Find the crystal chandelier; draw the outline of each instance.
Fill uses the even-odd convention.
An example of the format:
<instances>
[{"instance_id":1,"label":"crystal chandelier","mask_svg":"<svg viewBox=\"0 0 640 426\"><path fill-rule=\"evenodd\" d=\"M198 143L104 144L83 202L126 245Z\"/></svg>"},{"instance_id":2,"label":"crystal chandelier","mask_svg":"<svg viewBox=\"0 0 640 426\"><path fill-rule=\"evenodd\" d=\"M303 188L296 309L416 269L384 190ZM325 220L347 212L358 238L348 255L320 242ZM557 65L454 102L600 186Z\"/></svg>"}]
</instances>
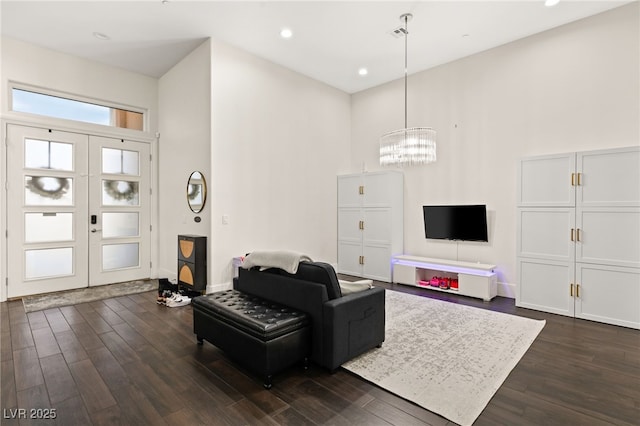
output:
<instances>
[{"instance_id":1,"label":"crystal chandelier","mask_svg":"<svg viewBox=\"0 0 640 426\"><path fill-rule=\"evenodd\" d=\"M394 165L403 166L426 164L436 161L436 131L428 127L419 127L407 128L407 50L408 28L408 22L413 16L408 13L400 16L400 19L405 22L405 27L396 30L404 35L405 41L404 95L404 128L383 134L380 139L380 165L385 166L390 166Z\"/></svg>"}]
</instances>

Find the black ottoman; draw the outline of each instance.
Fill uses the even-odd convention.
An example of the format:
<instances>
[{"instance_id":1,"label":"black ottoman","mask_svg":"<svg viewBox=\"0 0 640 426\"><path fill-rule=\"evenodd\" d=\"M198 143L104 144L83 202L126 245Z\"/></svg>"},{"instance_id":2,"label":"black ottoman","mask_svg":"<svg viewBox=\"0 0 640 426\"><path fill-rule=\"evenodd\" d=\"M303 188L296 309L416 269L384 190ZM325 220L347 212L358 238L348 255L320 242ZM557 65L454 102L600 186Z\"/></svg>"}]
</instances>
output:
<instances>
[{"instance_id":1,"label":"black ottoman","mask_svg":"<svg viewBox=\"0 0 640 426\"><path fill-rule=\"evenodd\" d=\"M273 375L302 360L306 362L310 352L310 327L307 315L300 311L234 290L228 290L192 298L194 332L200 345L205 339L222 350L230 357L247 368L261 375L264 379L264 387L270 389Z\"/></svg>"}]
</instances>

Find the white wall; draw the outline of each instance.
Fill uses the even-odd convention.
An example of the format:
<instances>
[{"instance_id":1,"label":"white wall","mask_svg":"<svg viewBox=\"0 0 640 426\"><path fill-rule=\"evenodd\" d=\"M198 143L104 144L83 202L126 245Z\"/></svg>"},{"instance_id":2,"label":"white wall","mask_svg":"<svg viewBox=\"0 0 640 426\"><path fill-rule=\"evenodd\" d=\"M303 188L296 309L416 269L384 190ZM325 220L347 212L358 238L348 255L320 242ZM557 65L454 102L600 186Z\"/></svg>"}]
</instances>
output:
<instances>
[{"instance_id":1,"label":"white wall","mask_svg":"<svg viewBox=\"0 0 640 426\"><path fill-rule=\"evenodd\" d=\"M77 95L107 102L148 109L148 129L153 135L158 125L157 102L157 79L99 63L55 51L6 37L1 37L2 70L1 103L1 112L4 118L12 115L9 110L8 81L18 82L73 95ZM73 121L68 125L76 125Z\"/></svg>"},{"instance_id":2,"label":"white wall","mask_svg":"<svg viewBox=\"0 0 640 426\"><path fill-rule=\"evenodd\" d=\"M640 140L639 12L638 2L429 70L409 76L409 126L433 126L438 132L438 160L435 164L405 169L405 252L409 254L497 264L501 294L515 296L516 274L515 235L516 160L524 156L638 145ZM378 137L383 133L403 126L403 81L396 81L352 95L352 170L360 170L364 161L369 170L378 169ZM425 240L421 205L441 203L486 203L489 213L489 243L459 243Z\"/></svg>"},{"instance_id":3,"label":"white wall","mask_svg":"<svg viewBox=\"0 0 640 426\"><path fill-rule=\"evenodd\" d=\"M210 237L211 223L211 185L216 184L211 178L210 154L211 150L211 98L210 94L211 68L210 41L206 41L198 47L159 79L159 110L160 116L159 163L159 248L159 276L175 279L177 275L177 235L184 234L202 235ZM191 211L186 198L188 177L196 170L203 174L209 185L209 193L204 210L197 215ZM194 221L196 215L202 219L199 223Z\"/></svg>"},{"instance_id":4,"label":"white wall","mask_svg":"<svg viewBox=\"0 0 640 426\"><path fill-rule=\"evenodd\" d=\"M350 97L345 93L215 40L212 44L212 203L211 280L214 285L225 285L231 281L231 258L258 249L288 249L308 254L315 260L335 262L337 255L337 236L336 175L348 171L350 152ZM229 225L222 225L222 215L229 215Z\"/></svg>"},{"instance_id":5,"label":"white wall","mask_svg":"<svg viewBox=\"0 0 640 426\"><path fill-rule=\"evenodd\" d=\"M123 136L148 140L156 130L158 121L157 108L157 79L43 48L3 36L0 40L0 118L13 121L17 120L54 126L64 130L75 130L96 134L105 134L105 126L80 123L64 120L40 118L36 120L27 118L22 115L9 111L9 82L17 82L55 91L120 105L146 109L149 134L123 129L108 129L108 132L117 133ZM0 270L2 286L0 284L0 300L5 300L6 296L5 290L6 264ZM5 234L5 208L0 209L0 223L1 235ZM3 264L6 260L4 245L6 241L3 237L1 257ZM2 148L2 164L5 164L4 142ZM1 172L1 179L4 188L5 173ZM4 141L4 125L0 133ZM8 200L2 199L1 207ZM9 203L16 201L8 199ZM4 190L1 197L5 196Z\"/></svg>"}]
</instances>

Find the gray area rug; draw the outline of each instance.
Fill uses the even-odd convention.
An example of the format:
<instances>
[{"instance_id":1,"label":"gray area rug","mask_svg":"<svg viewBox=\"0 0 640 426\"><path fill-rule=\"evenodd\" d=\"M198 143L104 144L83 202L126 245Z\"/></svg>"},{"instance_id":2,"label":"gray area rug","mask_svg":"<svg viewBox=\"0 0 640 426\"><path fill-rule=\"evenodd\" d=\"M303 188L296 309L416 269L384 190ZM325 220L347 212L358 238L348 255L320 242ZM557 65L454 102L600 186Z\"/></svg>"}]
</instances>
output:
<instances>
[{"instance_id":1,"label":"gray area rug","mask_svg":"<svg viewBox=\"0 0 640 426\"><path fill-rule=\"evenodd\" d=\"M142 280L78 289L32 296L27 296L22 298L25 312L31 312L94 301L110 298L145 292L158 289L158 281L154 279L152 280Z\"/></svg>"},{"instance_id":2,"label":"gray area rug","mask_svg":"<svg viewBox=\"0 0 640 426\"><path fill-rule=\"evenodd\" d=\"M386 338L382 347L371 351L343 365L346 369L383 388L461 425L471 425L481 413L495 393L531 345L544 326L545 322L392 291L386 291Z\"/></svg>"}]
</instances>

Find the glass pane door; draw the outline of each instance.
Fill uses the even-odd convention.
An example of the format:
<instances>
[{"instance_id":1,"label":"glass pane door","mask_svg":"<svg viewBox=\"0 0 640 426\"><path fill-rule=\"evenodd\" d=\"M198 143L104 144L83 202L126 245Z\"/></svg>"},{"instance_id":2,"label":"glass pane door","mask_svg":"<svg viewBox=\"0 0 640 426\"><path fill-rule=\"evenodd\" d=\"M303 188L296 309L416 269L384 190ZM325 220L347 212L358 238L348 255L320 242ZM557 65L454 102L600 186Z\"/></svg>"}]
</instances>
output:
<instances>
[{"instance_id":1,"label":"glass pane door","mask_svg":"<svg viewBox=\"0 0 640 426\"><path fill-rule=\"evenodd\" d=\"M146 143L86 135L18 125L7 125L7 189L8 298L141 279L150 277L150 145Z\"/></svg>"},{"instance_id":2,"label":"glass pane door","mask_svg":"<svg viewBox=\"0 0 640 426\"><path fill-rule=\"evenodd\" d=\"M146 278L150 277L150 216L149 207L150 199L149 172L150 164L149 145L145 143L103 137L91 136L89 141L90 149L90 167L92 171L90 182L89 207L91 220L90 229L90 286Z\"/></svg>"},{"instance_id":3,"label":"glass pane door","mask_svg":"<svg viewBox=\"0 0 640 426\"><path fill-rule=\"evenodd\" d=\"M14 297L77 288L86 286L88 270L87 212L88 173L87 156L88 136L84 135L16 125L7 125L8 214L8 297Z\"/></svg>"}]
</instances>

